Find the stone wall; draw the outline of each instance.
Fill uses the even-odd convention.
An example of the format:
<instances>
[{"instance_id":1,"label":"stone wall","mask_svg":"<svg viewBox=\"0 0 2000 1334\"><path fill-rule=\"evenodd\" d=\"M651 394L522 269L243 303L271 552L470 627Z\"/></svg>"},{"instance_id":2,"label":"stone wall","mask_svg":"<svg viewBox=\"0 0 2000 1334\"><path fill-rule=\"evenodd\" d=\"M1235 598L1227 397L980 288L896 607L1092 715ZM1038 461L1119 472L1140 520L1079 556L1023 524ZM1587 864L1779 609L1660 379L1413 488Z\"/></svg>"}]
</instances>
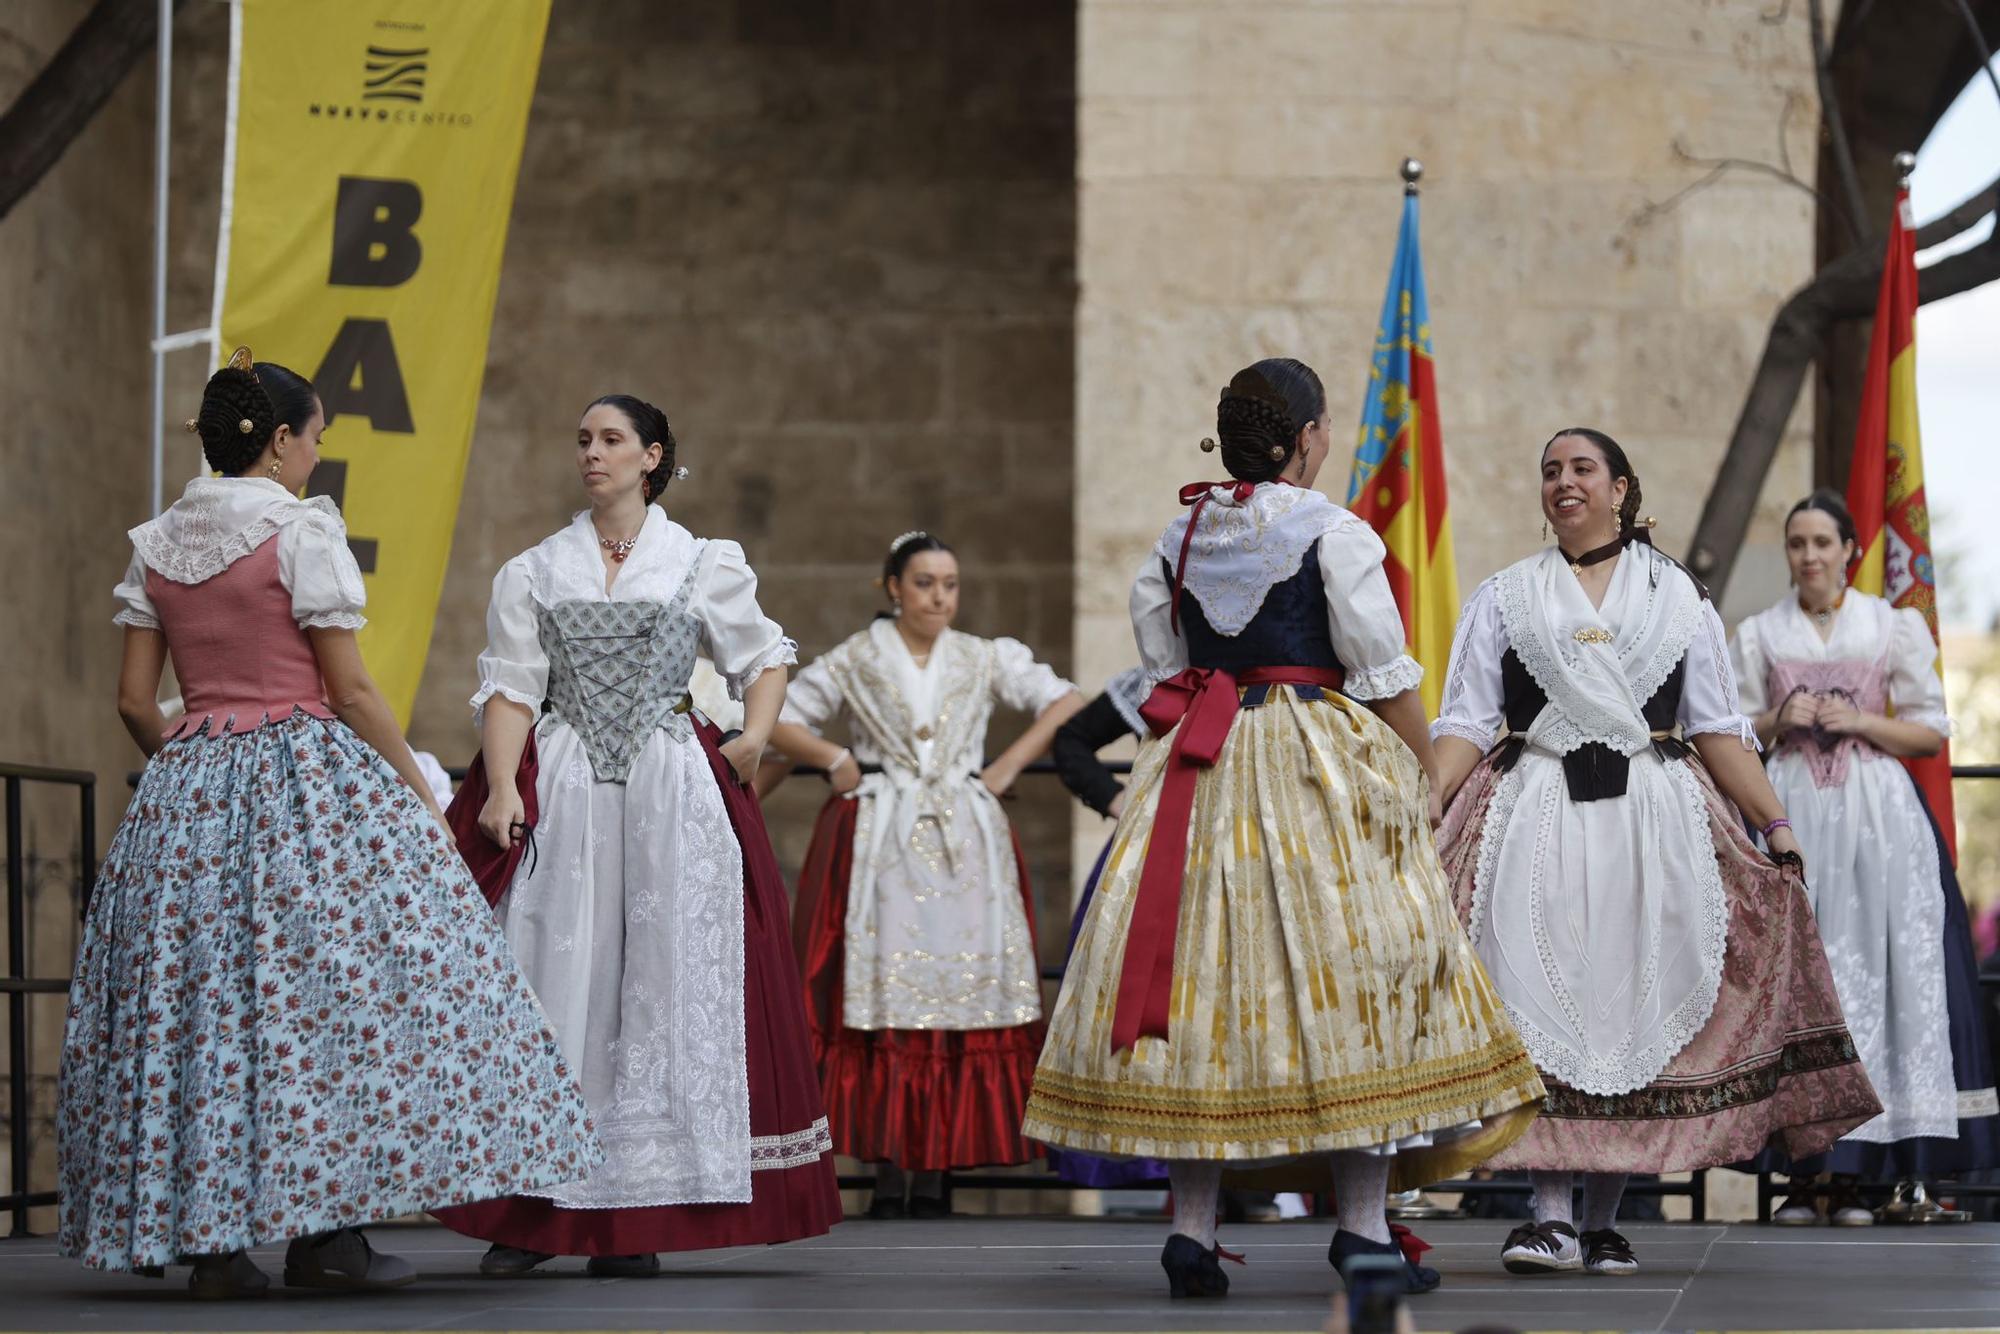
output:
<instances>
[{"instance_id":1,"label":"stone wall","mask_svg":"<svg viewBox=\"0 0 2000 1334\"><path fill-rule=\"evenodd\" d=\"M0 760L94 771L101 777L97 814L101 848L123 804L122 773L137 757L112 708L120 659L109 594L131 555L121 529L143 517L148 481L146 430L149 231L144 218L152 120L150 79L129 79L50 173L0 223L0 410L0 566L8 575L0 609ZM76 791L29 784L24 793L23 855L32 896L28 938L29 970L38 976L65 975L75 948L79 818ZM0 106L11 105L90 7L87 0L19 0L0 9ZM39 1189L52 1185L54 1076L64 1013L60 994L30 1000L33 1181ZM35 1210L31 1227L52 1227L54 1210ZM0 1173L11 1160L0 1137Z\"/></svg>"},{"instance_id":2,"label":"stone wall","mask_svg":"<svg viewBox=\"0 0 2000 1334\"><path fill-rule=\"evenodd\" d=\"M1679 154L1789 160L1810 173L1814 127L1803 7L1770 24L1759 0L1669 0L1641 6L1578 0L1239 0L1081 0L1079 49L1076 637L1079 668L1092 683L1132 661L1125 595L1138 561L1174 510L1173 487L1216 466L1194 446L1213 429L1214 397L1234 370L1263 355L1298 355L1323 373L1338 439L1352 431L1395 241L1404 155L1424 161L1423 242L1462 589L1539 546L1536 450L1561 425L1595 424L1628 445L1667 550L1684 550L1776 306L1813 265L1813 200L1767 178L1741 173L1675 198L1705 173ZM1782 587L1781 509L1808 484L1807 413L1789 433L1725 610L1732 618L1768 603ZM1344 499L1349 456L1330 460L1320 488ZM1101 822L1081 815L1075 859L1102 839Z\"/></svg>"}]
</instances>

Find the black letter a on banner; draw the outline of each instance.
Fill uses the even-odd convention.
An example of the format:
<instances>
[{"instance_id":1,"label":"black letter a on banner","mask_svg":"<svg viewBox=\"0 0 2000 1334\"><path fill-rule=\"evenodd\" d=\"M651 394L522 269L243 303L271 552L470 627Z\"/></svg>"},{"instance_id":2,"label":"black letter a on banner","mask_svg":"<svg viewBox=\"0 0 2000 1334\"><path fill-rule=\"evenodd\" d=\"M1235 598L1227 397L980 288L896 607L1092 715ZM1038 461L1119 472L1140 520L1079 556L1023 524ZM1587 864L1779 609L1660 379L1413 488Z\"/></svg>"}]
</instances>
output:
<instances>
[{"instance_id":1,"label":"black letter a on banner","mask_svg":"<svg viewBox=\"0 0 2000 1334\"><path fill-rule=\"evenodd\" d=\"M330 426L340 412L351 412L367 417L375 431L407 433L415 432L404 382L387 321L377 319L349 318L342 326L313 377L324 407L326 424Z\"/></svg>"},{"instance_id":2,"label":"black letter a on banner","mask_svg":"<svg viewBox=\"0 0 2000 1334\"><path fill-rule=\"evenodd\" d=\"M422 260L422 244L412 231L424 207L421 191L414 181L341 176L338 183L329 279L331 286L397 287L415 274Z\"/></svg>"}]
</instances>

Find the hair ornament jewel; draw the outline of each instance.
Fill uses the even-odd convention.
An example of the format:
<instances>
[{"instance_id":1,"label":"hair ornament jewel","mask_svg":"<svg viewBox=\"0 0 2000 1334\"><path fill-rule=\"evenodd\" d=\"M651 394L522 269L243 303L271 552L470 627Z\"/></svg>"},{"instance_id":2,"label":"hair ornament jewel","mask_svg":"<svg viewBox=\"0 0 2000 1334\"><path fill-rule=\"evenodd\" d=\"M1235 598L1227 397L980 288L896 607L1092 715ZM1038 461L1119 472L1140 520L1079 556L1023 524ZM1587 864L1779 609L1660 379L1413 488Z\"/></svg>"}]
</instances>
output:
<instances>
[{"instance_id":1,"label":"hair ornament jewel","mask_svg":"<svg viewBox=\"0 0 2000 1334\"><path fill-rule=\"evenodd\" d=\"M1200 449L1206 453L1213 453L1217 448L1217 443L1213 438L1205 437L1200 442Z\"/></svg>"},{"instance_id":2,"label":"hair ornament jewel","mask_svg":"<svg viewBox=\"0 0 2000 1334\"><path fill-rule=\"evenodd\" d=\"M690 469L685 465L677 465L672 474L675 480L686 480L690 475Z\"/></svg>"},{"instance_id":3,"label":"hair ornament jewel","mask_svg":"<svg viewBox=\"0 0 2000 1334\"><path fill-rule=\"evenodd\" d=\"M1273 445L1269 451L1270 458L1275 461L1280 461L1284 459L1288 452L1284 446L1280 445Z\"/></svg>"},{"instance_id":4,"label":"hair ornament jewel","mask_svg":"<svg viewBox=\"0 0 2000 1334\"><path fill-rule=\"evenodd\" d=\"M252 433L255 428L254 422L248 418L243 418L239 420L238 427L240 433L247 435Z\"/></svg>"},{"instance_id":5,"label":"hair ornament jewel","mask_svg":"<svg viewBox=\"0 0 2000 1334\"><path fill-rule=\"evenodd\" d=\"M198 419L190 417L184 423L184 430L191 435L199 432Z\"/></svg>"},{"instance_id":6,"label":"hair ornament jewel","mask_svg":"<svg viewBox=\"0 0 2000 1334\"><path fill-rule=\"evenodd\" d=\"M903 533L894 539L890 545L888 554L892 557L907 543L916 539L927 537L928 533L924 530L911 530Z\"/></svg>"},{"instance_id":7,"label":"hair ornament jewel","mask_svg":"<svg viewBox=\"0 0 2000 1334\"><path fill-rule=\"evenodd\" d=\"M254 358L249 347L239 345L232 353L226 364L226 368L254 373Z\"/></svg>"}]
</instances>

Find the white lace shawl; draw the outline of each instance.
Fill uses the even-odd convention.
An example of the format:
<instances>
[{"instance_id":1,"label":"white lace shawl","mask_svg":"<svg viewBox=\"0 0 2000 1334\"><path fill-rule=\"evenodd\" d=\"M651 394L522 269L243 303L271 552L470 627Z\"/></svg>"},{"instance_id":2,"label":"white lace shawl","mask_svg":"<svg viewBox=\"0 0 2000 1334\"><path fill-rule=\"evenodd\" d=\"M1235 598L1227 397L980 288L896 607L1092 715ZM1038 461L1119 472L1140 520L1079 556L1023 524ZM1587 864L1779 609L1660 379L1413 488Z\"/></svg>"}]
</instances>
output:
<instances>
[{"instance_id":1,"label":"white lace shawl","mask_svg":"<svg viewBox=\"0 0 2000 1334\"><path fill-rule=\"evenodd\" d=\"M344 522L332 501L323 495L302 500L267 478L203 477L191 480L181 497L160 516L129 531L135 554L113 595L121 605L113 623L140 628L159 629L158 614L145 590L148 571L177 583L192 585L209 580L277 535L280 578L292 596L294 617L303 628L360 629L365 623L366 586L346 540Z\"/></svg>"},{"instance_id":2,"label":"white lace shawl","mask_svg":"<svg viewBox=\"0 0 2000 1334\"><path fill-rule=\"evenodd\" d=\"M1382 567L1386 552L1379 538L1363 520L1312 490L1264 483L1240 504L1229 490L1217 488L1201 514L1186 564L1185 596L1194 597L1211 626L1224 635L1240 634L1261 608L1271 588L1296 574L1310 552L1320 561L1333 646L1346 672L1345 694L1360 700L1384 699L1418 686L1423 668L1406 653L1402 621ZM1186 640L1171 624L1172 569L1178 566L1189 519L1184 513L1171 522L1135 577L1129 608L1148 687L1188 666Z\"/></svg>"}]
</instances>

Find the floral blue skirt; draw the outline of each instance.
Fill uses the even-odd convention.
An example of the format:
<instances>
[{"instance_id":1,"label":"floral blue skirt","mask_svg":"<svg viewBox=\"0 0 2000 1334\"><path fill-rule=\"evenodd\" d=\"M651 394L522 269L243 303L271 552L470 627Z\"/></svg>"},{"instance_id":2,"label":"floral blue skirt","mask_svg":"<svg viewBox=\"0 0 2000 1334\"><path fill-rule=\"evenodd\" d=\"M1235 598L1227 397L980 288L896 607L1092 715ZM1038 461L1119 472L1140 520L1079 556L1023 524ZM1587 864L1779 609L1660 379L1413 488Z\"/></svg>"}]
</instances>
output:
<instances>
[{"instance_id":1,"label":"floral blue skirt","mask_svg":"<svg viewBox=\"0 0 2000 1334\"><path fill-rule=\"evenodd\" d=\"M238 735L196 735L170 742L150 761L107 855L90 903L70 1001L59 1091L60 1249L95 1268L128 1270L559 1184L586 1175L600 1157L578 1083L459 856L414 793L345 725L300 714Z\"/></svg>"}]
</instances>

